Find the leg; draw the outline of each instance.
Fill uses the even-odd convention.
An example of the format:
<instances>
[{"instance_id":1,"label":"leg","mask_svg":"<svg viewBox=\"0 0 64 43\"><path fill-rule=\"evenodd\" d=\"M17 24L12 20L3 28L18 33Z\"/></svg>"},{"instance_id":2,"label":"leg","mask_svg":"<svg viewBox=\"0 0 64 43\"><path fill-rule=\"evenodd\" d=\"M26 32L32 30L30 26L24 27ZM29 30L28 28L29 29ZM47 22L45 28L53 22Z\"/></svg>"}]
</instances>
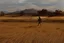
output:
<instances>
[{"instance_id":1,"label":"leg","mask_svg":"<svg viewBox=\"0 0 64 43\"><path fill-rule=\"evenodd\" d=\"M39 26L39 22L37 22L37 26Z\"/></svg>"},{"instance_id":2,"label":"leg","mask_svg":"<svg viewBox=\"0 0 64 43\"><path fill-rule=\"evenodd\" d=\"M38 22L38 26L42 25L40 24L42 23Z\"/></svg>"}]
</instances>

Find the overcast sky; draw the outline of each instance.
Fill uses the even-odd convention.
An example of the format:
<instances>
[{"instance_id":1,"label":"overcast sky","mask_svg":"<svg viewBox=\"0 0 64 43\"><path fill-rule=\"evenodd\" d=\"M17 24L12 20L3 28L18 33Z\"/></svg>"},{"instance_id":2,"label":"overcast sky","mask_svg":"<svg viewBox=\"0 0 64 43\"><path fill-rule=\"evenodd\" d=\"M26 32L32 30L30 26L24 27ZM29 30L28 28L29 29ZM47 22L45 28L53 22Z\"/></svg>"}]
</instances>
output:
<instances>
[{"instance_id":1,"label":"overcast sky","mask_svg":"<svg viewBox=\"0 0 64 43\"><path fill-rule=\"evenodd\" d=\"M28 8L43 9L44 8L51 10L59 9L64 10L64 0L0 0L0 12L1 10L4 11L13 11L23 9L21 10Z\"/></svg>"}]
</instances>

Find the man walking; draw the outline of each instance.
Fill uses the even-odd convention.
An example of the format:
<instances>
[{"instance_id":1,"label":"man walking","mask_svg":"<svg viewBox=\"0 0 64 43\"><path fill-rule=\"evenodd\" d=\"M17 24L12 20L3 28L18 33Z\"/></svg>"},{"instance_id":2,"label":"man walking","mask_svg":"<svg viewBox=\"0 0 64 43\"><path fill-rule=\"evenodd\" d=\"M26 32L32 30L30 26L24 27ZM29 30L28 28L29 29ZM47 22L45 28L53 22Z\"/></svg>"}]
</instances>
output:
<instances>
[{"instance_id":1,"label":"man walking","mask_svg":"<svg viewBox=\"0 0 64 43\"><path fill-rule=\"evenodd\" d=\"M39 15L38 20L38 26L41 25L42 20L41 19Z\"/></svg>"}]
</instances>

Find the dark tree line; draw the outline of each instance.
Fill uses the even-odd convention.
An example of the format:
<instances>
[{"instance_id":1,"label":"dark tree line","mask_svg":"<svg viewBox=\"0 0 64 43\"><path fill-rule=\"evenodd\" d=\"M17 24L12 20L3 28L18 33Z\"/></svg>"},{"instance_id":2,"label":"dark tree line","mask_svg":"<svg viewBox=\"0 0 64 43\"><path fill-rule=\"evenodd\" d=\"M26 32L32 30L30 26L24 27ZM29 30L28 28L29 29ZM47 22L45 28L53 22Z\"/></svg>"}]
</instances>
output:
<instances>
[{"instance_id":1,"label":"dark tree line","mask_svg":"<svg viewBox=\"0 0 64 43\"><path fill-rule=\"evenodd\" d=\"M38 11L38 15L41 16L64 16L64 12L60 10L50 11L47 10L47 9L43 9L40 11Z\"/></svg>"},{"instance_id":2,"label":"dark tree line","mask_svg":"<svg viewBox=\"0 0 64 43\"><path fill-rule=\"evenodd\" d=\"M53 16L64 16L64 12L61 10L50 11L46 9L41 9L43 10L38 10L36 15L35 14L31 14L31 15L35 16L50 16L48 17ZM19 13L16 12L12 13L7 13L9 14L19 14L19 16L23 16L25 14L24 11L20 11ZM5 14L2 10L0 13L0 16L4 16Z\"/></svg>"}]
</instances>

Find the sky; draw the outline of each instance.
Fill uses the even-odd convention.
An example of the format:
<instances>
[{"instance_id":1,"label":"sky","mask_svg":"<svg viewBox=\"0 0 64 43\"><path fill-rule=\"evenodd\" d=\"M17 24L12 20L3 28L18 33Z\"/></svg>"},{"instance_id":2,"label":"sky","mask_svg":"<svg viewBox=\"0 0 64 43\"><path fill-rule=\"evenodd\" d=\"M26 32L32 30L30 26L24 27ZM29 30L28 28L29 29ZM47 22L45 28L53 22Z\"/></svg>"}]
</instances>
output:
<instances>
[{"instance_id":1,"label":"sky","mask_svg":"<svg viewBox=\"0 0 64 43\"><path fill-rule=\"evenodd\" d=\"M13 11L26 9L32 8L36 9L40 10L38 9L42 9L45 8L43 9L56 10L57 9L64 10L64 0L0 0L0 11Z\"/></svg>"}]
</instances>

